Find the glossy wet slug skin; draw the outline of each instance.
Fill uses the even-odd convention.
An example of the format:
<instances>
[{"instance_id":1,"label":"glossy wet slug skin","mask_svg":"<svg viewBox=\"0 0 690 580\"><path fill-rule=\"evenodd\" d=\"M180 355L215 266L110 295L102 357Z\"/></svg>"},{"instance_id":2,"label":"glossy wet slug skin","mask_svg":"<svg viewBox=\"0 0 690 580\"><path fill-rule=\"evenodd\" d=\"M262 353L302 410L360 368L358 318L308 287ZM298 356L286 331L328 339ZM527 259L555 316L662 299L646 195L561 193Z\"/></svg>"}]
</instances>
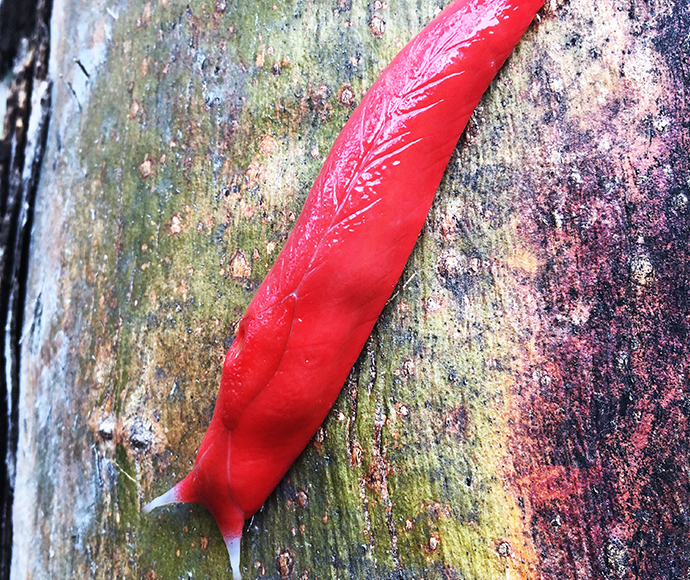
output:
<instances>
[{"instance_id":1,"label":"glossy wet slug skin","mask_svg":"<svg viewBox=\"0 0 690 580\"><path fill-rule=\"evenodd\" d=\"M144 511L172 502L197 502L207 507L216 519L229 551L234 578L239 579L239 546L244 520L256 512L312 437L328 413L403 270L425 220L446 165L475 106L541 6L542 0L455 0L401 51L375 82L341 131L309 194L295 228L249 306L225 360L216 407L191 473L171 490L149 503Z\"/></svg>"}]
</instances>

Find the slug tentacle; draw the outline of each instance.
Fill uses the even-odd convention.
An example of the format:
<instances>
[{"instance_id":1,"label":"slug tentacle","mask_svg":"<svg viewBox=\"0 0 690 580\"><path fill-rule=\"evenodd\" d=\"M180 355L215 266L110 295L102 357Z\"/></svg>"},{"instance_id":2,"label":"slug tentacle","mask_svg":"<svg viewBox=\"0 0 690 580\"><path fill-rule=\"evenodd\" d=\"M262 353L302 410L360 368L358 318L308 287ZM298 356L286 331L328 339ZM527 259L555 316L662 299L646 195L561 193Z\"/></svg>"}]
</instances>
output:
<instances>
[{"instance_id":1,"label":"slug tentacle","mask_svg":"<svg viewBox=\"0 0 690 580\"><path fill-rule=\"evenodd\" d=\"M241 580L240 567L240 554L241 536L229 536L224 538L229 555L230 558L231 568L233 572L233 580Z\"/></svg>"},{"instance_id":2,"label":"slug tentacle","mask_svg":"<svg viewBox=\"0 0 690 580\"><path fill-rule=\"evenodd\" d=\"M216 419L208 431L212 438L204 448L203 453L199 453L194 467L190 473L174 487L152 501L141 510L146 514L158 507L173 503L198 503L203 505L211 512L219 527L227 547L234 578L236 580L241 578L239 570L240 558L240 542L246 514L240 507L233 496L233 484L231 470L231 456L230 451L231 432Z\"/></svg>"},{"instance_id":3,"label":"slug tentacle","mask_svg":"<svg viewBox=\"0 0 690 580\"><path fill-rule=\"evenodd\" d=\"M157 497L142 508L142 513L150 513L154 509L158 507L166 505L180 502L176 494L175 490L177 486L175 486L167 491L163 494Z\"/></svg>"}]
</instances>

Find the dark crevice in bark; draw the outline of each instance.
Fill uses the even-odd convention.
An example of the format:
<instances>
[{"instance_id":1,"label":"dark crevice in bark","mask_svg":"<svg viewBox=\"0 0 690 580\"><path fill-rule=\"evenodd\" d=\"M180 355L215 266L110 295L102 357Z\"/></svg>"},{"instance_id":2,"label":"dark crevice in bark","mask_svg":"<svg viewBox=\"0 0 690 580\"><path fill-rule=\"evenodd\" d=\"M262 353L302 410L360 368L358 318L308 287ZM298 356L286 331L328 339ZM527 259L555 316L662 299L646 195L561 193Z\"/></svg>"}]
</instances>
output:
<instances>
[{"instance_id":1,"label":"dark crevice in bark","mask_svg":"<svg viewBox=\"0 0 690 580\"><path fill-rule=\"evenodd\" d=\"M22 333L23 311L27 284L29 239L33 215L33 205L46 138L50 107L51 82L48 76L49 24L52 0L40 0L19 4L5 1L0 5L2 37L7 22L30 18L34 25L30 36L17 40L16 55L7 100L7 108L0 144L0 264L0 354L3 363L0 378L0 438L2 457L0 466L0 580L9 579L12 547L12 519L18 435L19 353ZM23 15L13 15L11 11L20 11ZM3 43L1 59L6 56Z\"/></svg>"},{"instance_id":2,"label":"dark crevice in bark","mask_svg":"<svg viewBox=\"0 0 690 580\"><path fill-rule=\"evenodd\" d=\"M0 0L0 78L10 71L20 48L22 39L29 38L35 29L39 0Z\"/></svg>"}]
</instances>

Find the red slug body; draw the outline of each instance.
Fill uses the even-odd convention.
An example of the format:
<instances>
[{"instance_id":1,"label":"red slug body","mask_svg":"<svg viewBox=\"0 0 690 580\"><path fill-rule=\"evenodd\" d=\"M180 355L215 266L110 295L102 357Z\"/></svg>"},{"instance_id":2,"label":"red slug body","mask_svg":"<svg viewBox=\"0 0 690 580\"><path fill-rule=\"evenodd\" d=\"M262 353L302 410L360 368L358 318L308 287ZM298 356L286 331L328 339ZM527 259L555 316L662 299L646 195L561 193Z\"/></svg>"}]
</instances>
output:
<instances>
[{"instance_id":1,"label":"red slug body","mask_svg":"<svg viewBox=\"0 0 690 580\"><path fill-rule=\"evenodd\" d=\"M446 165L469 118L485 90L534 17L544 0L456 0L415 37L382 73L344 126L313 186L294 229L240 323L238 334L226 356L215 412L190 474L170 491L147 505L146 511L170 502L196 502L204 505L212 512L228 545L234 576L239 579L239 542L244 520L256 512L306 445L328 413L403 270L425 220Z\"/></svg>"}]
</instances>

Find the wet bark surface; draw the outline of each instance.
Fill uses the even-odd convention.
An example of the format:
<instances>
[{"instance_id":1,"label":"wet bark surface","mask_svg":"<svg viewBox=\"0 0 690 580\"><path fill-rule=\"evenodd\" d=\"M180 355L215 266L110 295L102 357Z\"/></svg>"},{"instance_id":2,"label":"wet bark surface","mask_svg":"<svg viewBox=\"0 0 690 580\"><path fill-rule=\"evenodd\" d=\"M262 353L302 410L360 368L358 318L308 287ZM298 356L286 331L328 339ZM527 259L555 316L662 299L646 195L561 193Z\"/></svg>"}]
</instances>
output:
<instances>
[{"instance_id":1,"label":"wet bark surface","mask_svg":"<svg viewBox=\"0 0 690 580\"><path fill-rule=\"evenodd\" d=\"M687 372L689 195L688 112L690 9L684 2L569 2L549 1L484 97L459 144L410 262L327 421L261 511L245 527L242 556L243 578L572 579L685 578L688 574L688 424L690 397ZM51 76L56 84L35 216L22 338L13 578L228 578L226 549L210 515L196 506L168 507L144 517L139 508L187 474L212 412L223 357L240 316L283 244L327 151L350 112L387 62L441 7L433 2L256 2L149 0L74 0L56 5L51 22Z\"/></svg>"}]
</instances>

